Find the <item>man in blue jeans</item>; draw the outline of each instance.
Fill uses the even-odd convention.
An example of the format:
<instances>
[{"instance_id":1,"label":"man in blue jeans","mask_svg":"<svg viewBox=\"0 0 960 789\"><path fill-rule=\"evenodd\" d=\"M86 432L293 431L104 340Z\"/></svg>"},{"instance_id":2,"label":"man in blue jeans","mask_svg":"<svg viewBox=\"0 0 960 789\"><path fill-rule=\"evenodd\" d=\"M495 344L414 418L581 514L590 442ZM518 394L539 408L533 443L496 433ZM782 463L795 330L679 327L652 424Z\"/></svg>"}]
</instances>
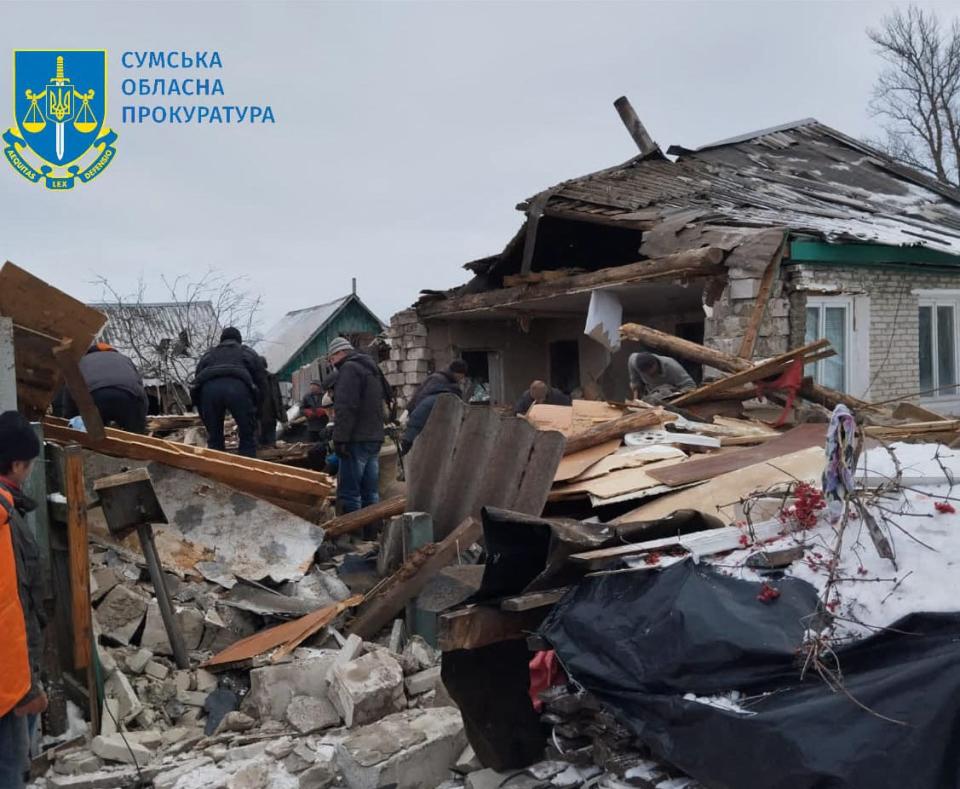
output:
<instances>
[{"instance_id":1,"label":"man in blue jeans","mask_svg":"<svg viewBox=\"0 0 960 789\"><path fill-rule=\"evenodd\" d=\"M333 426L333 443L339 462L337 497L343 514L355 511L379 502L379 454L384 438L384 408L392 400L390 388L375 361L369 356L355 350L347 339L338 336L328 346L328 359L338 370L333 396L335 415Z\"/></svg>"}]
</instances>

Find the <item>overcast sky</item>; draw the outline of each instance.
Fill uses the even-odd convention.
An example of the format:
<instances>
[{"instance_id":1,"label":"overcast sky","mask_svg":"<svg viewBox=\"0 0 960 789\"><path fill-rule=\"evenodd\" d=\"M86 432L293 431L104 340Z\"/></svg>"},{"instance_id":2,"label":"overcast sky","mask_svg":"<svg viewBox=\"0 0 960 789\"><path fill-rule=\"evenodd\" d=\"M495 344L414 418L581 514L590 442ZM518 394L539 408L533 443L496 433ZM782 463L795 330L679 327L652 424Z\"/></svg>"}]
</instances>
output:
<instances>
[{"instance_id":1,"label":"overcast sky","mask_svg":"<svg viewBox=\"0 0 960 789\"><path fill-rule=\"evenodd\" d=\"M866 107L878 62L863 31L895 6L885 2L771 2L490 2L454 3L12 2L2 4L0 94L10 97L12 49L107 48L109 60L109 124L119 133L116 161L97 180L62 194L23 180L0 160L0 260L11 260L79 298L95 301L102 294L92 282L100 274L127 292L144 276L150 299L164 300L159 274L195 276L209 267L248 278L248 287L263 297L263 329L287 312L345 295L356 276L360 295L383 320L413 302L421 288L442 289L467 280L462 263L500 251L522 222L515 203L556 182L621 162L636 152L611 103L625 93L658 143L692 146L810 116L857 137L876 132ZM123 50L219 50L224 68L203 74L223 79L223 103L272 105L275 125L134 125L121 123ZM947 17L953 4L924 3ZM143 102L169 103L177 99L144 97Z\"/></svg>"}]
</instances>

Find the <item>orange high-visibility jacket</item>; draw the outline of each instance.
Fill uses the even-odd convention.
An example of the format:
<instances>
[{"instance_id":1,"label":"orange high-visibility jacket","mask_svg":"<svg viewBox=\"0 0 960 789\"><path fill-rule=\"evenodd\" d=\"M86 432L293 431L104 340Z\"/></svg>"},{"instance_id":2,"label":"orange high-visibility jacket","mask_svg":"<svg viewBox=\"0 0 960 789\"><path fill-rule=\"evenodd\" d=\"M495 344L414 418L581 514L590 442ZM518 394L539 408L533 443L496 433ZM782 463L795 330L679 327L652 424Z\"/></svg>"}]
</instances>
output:
<instances>
[{"instance_id":1,"label":"orange high-visibility jacket","mask_svg":"<svg viewBox=\"0 0 960 789\"><path fill-rule=\"evenodd\" d=\"M12 495L0 487L0 716L7 715L30 691L31 683L26 630L24 616L20 601L10 519L14 504Z\"/></svg>"}]
</instances>

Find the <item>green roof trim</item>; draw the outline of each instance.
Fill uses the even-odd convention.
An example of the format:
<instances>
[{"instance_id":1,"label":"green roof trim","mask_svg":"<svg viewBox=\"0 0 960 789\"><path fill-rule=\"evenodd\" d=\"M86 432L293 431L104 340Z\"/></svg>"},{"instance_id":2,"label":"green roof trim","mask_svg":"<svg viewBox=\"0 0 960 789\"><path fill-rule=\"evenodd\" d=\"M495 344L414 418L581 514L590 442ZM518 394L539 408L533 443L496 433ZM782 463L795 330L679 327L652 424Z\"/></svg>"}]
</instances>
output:
<instances>
[{"instance_id":1,"label":"green roof trim","mask_svg":"<svg viewBox=\"0 0 960 789\"><path fill-rule=\"evenodd\" d=\"M923 265L950 268L960 267L960 256L920 246L907 247L877 244L840 243L836 244L821 241L795 238L791 240L789 262L829 263L850 266Z\"/></svg>"}]
</instances>

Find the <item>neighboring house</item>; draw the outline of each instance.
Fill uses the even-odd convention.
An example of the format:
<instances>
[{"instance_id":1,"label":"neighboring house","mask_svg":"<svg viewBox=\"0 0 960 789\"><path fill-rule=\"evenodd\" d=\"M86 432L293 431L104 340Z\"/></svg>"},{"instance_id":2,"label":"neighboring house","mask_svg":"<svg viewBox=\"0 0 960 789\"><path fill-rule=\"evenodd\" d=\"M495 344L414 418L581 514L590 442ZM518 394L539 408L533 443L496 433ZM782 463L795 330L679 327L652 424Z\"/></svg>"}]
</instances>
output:
<instances>
[{"instance_id":1,"label":"neighboring house","mask_svg":"<svg viewBox=\"0 0 960 789\"><path fill-rule=\"evenodd\" d=\"M807 371L820 383L874 402L911 397L939 411L960 414L960 192L810 118L691 150L673 146L668 160L637 121L640 155L621 165L561 183L519 204L527 219L502 253L467 264L475 277L465 286L442 293L426 293L414 307L395 316L389 333L395 350L386 372L402 397L407 397L426 373L461 355L471 364L471 375L485 380L493 403L510 403L535 377L569 391L597 386L608 399L627 395L627 355L640 348L635 342L609 348L583 333L591 297L607 311L608 323L639 322L742 357L771 357L812 338L827 337L838 353ZM756 334L750 326L758 295L768 282L771 293Z\"/></svg>"},{"instance_id":2,"label":"neighboring house","mask_svg":"<svg viewBox=\"0 0 960 789\"><path fill-rule=\"evenodd\" d=\"M269 330L257 345L257 349L267 360L269 371L278 374L280 381L295 382L293 397L299 396L300 378L308 376L316 377L320 374L316 363L324 357L330 341L338 336L348 337L357 347L367 347L385 330L385 324L353 293L328 303L287 313L278 323ZM297 374L305 367L311 368L301 376Z\"/></svg>"},{"instance_id":3,"label":"neighboring house","mask_svg":"<svg viewBox=\"0 0 960 789\"><path fill-rule=\"evenodd\" d=\"M221 329L215 309L210 301L146 303L138 304L98 303L90 305L106 314L109 320L98 337L132 359L143 377L150 403L149 413L180 413L189 406L189 384L199 358L210 348L218 343Z\"/></svg>"}]
</instances>

